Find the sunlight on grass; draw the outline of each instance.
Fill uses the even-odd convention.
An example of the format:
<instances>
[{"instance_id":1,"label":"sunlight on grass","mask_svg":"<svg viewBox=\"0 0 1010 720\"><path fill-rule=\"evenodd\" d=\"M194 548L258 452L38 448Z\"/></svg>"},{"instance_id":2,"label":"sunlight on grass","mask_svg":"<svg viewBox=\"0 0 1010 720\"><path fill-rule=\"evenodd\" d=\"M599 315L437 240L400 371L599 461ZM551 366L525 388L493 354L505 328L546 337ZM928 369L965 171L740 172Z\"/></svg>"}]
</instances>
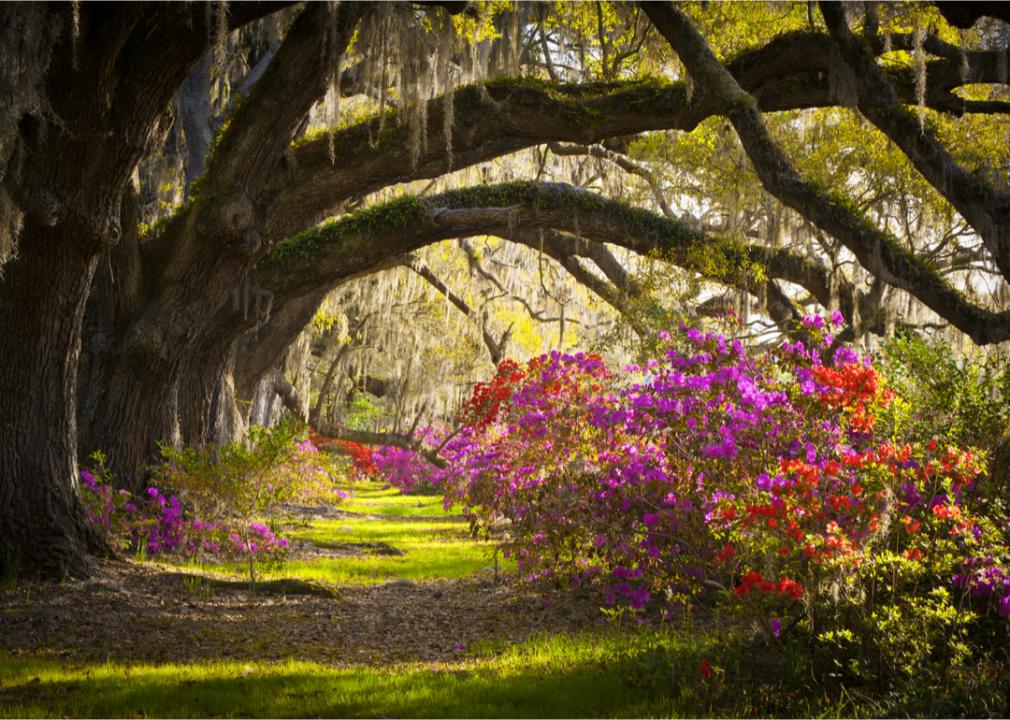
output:
<instances>
[{"instance_id":1,"label":"sunlight on grass","mask_svg":"<svg viewBox=\"0 0 1010 720\"><path fill-rule=\"evenodd\" d=\"M453 664L403 665L382 669L362 667L339 668L307 662L261 663L217 662L188 665L84 665L0 655L0 716L202 717L210 715L272 717L308 716L503 717L613 716L692 716L709 714L719 686L701 681L696 672L701 657L714 645L713 638L643 632L608 631L594 634L548 636L496 653L488 647ZM735 701L721 710L745 710Z\"/></svg>"},{"instance_id":2,"label":"sunlight on grass","mask_svg":"<svg viewBox=\"0 0 1010 720\"><path fill-rule=\"evenodd\" d=\"M354 512L398 516L431 517L435 518L454 515L458 515L458 509L445 510L441 495L403 495L396 488L386 487L378 483L370 482L360 482L341 489L350 491L351 496L341 505L341 509Z\"/></svg>"},{"instance_id":3,"label":"sunlight on grass","mask_svg":"<svg viewBox=\"0 0 1010 720\"><path fill-rule=\"evenodd\" d=\"M495 566L491 546L473 541L465 524L447 521L390 521L378 522L362 519L343 518L315 521L308 528L291 531L288 536L294 540L307 540L323 547L359 543L365 543L383 547L403 554L370 554L348 557L314 559L309 561L294 561L264 575L270 577L295 577L337 583L370 583L401 579L409 580L464 577Z\"/></svg>"},{"instance_id":4,"label":"sunlight on grass","mask_svg":"<svg viewBox=\"0 0 1010 720\"><path fill-rule=\"evenodd\" d=\"M646 717L859 714L862 709L825 694L810 673L809 648L781 643L774 653L760 636L717 617L660 630L624 625L601 625L579 633L545 635L514 646L498 641L458 650L457 662L400 664L374 667L348 662L337 666L291 659L281 662L215 660L184 664L83 663L61 658L0 654L0 717L291 717L295 716L380 717ZM357 495L340 508L350 514L298 523L284 533L298 546L308 542L327 550L360 554L295 560L277 569L261 569L261 580L292 578L329 583L368 584L398 579L415 580L463 577L494 566L489 546L472 540L467 524L446 516L438 498L404 496L372 484L356 487ZM203 569L244 578L245 567L213 565Z\"/></svg>"},{"instance_id":5,"label":"sunlight on grass","mask_svg":"<svg viewBox=\"0 0 1010 720\"><path fill-rule=\"evenodd\" d=\"M436 496L407 496L377 483L363 482L350 486L353 496L339 508L362 517L318 518L284 532L283 536L292 541L309 542L319 547L324 556L307 559L293 559L281 566L258 568L257 573L263 579L292 578L338 584L364 584L403 580L415 581L442 578L459 578L495 569L492 544L476 542L470 535L469 526L443 509L441 498ZM207 564L200 569L239 576L246 575L247 568L240 563ZM498 558L499 570L505 572L514 569L515 564ZM404 518L378 520L367 516L376 514ZM188 564L183 566L195 570L196 565ZM328 551L339 556L325 557Z\"/></svg>"}]
</instances>

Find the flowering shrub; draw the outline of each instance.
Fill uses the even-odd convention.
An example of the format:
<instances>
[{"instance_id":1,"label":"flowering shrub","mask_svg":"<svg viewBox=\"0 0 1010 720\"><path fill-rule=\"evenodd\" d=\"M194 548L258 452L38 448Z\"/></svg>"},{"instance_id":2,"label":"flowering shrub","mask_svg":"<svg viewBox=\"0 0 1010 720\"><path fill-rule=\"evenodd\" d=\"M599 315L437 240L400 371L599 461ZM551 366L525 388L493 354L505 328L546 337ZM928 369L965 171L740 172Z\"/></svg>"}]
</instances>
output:
<instances>
[{"instance_id":1,"label":"flowering shrub","mask_svg":"<svg viewBox=\"0 0 1010 720\"><path fill-rule=\"evenodd\" d=\"M154 487L149 488L143 496L135 497L125 490L114 489L112 477L105 465L105 459L103 453L97 452L92 455L95 468L82 470L80 474L83 499L92 521L100 528L119 550L137 552L148 555L177 551L185 547L185 527L180 503L177 497L163 495Z\"/></svg>"},{"instance_id":2,"label":"flowering shrub","mask_svg":"<svg viewBox=\"0 0 1010 720\"><path fill-rule=\"evenodd\" d=\"M95 468L81 470L82 497L91 518L119 550L135 552L146 557L169 554L196 559L210 558L220 560L245 559L254 554L260 564L282 562L289 542L276 536L264 523L252 522L246 532L240 533L232 525L185 517L178 496L166 494L152 486L139 498L125 490L112 488L113 479L105 467L102 453L92 455Z\"/></svg>"},{"instance_id":3,"label":"flowering shrub","mask_svg":"<svg viewBox=\"0 0 1010 720\"><path fill-rule=\"evenodd\" d=\"M390 485L398 489L404 494L430 494L436 492L441 474L428 460L413 450L392 446L381 446L374 451L373 458L378 474Z\"/></svg>"},{"instance_id":4,"label":"flowering shrub","mask_svg":"<svg viewBox=\"0 0 1010 720\"><path fill-rule=\"evenodd\" d=\"M433 494L439 492L444 471L434 465L422 454L415 450L392 446L380 446L374 450L372 457L378 476L405 494ZM415 436L421 445L435 449L440 448L448 432L445 428L429 426L417 429Z\"/></svg>"},{"instance_id":5,"label":"flowering shrub","mask_svg":"<svg viewBox=\"0 0 1010 720\"><path fill-rule=\"evenodd\" d=\"M307 428L290 420L271 428L251 427L245 443L235 441L206 450L190 448L179 450L163 447L164 463L155 472L163 483L176 489L198 517L202 518L201 537L193 539L193 552L199 553L209 548L213 552L229 551L247 560L251 578L255 580L255 562L281 560L288 544L257 520L275 504L299 500L337 502L345 495L333 485L332 478L336 470L325 454L320 452L309 437Z\"/></svg>"},{"instance_id":6,"label":"flowering shrub","mask_svg":"<svg viewBox=\"0 0 1010 720\"><path fill-rule=\"evenodd\" d=\"M504 369L463 409L470 425L445 449L452 462L444 484L448 501L458 501L479 531L497 524L504 529L503 551L515 557L523 577L564 577L575 583L602 582L611 603L668 609L714 592L743 612L759 614L775 638L799 624L833 648L857 641L861 658L877 657L876 667L911 676L928 665L947 675L989 650L979 638L1010 617L1010 593L1007 508L978 490L985 480L979 453L940 442L903 441L874 435L876 419L895 399L867 358L834 343L830 333L841 317L806 319L815 347L797 341L760 353L749 353L740 341L686 327L676 337L661 333L665 354L642 365L611 372L597 355L553 353Z\"/></svg>"},{"instance_id":7,"label":"flowering shrub","mask_svg":"<svg viewBox=\"0 0 1010 720\"><path fill-rule=\"evenodd\" d=\"M504 360L499 365L495 376L489 381L476 384L470 398L461 409L460 415L462 420L477 429L483 429L493 422L502 409L510 400L514 386L526 376L517 363L511 360Z\"/></svg>"},{"instance_id":8,"label":"flowering shrub","mask_svg":"<svg viewBox=\"0 0 1010 720\"><path fill-rule=\"evenodd\" d=\"M284 423L272 429L251 428L249 445L233 442L210 451L162 449L167 461L156 470L157 485L174 488L178 494L167 494L153 485L139 498L123 490L113 490L114 482L100 453L93 454L94 468L81 471L83 499L93 522L101 528L119 549L136 551L149 556L165 553L200 559L247 561L251 578L255 579L255 566L283 562L289 543L258 519L274 504L298 499L337 501L344 496L331 482L332 463L310 441L304 429L292 423Z\"/></svg>"},{"instance_id":9,"label":"flowering shrub","mask_svg":"<svg viewBox=\"0 0 1010 720\"><path fill-rule=\"evenodd\" d=\"M350 457L352 472L356 477L367 479L373 476L379 471L374 461L374 448L354 441L336 440L332 444L338 451Z\"/></svg>"}]
</instances>

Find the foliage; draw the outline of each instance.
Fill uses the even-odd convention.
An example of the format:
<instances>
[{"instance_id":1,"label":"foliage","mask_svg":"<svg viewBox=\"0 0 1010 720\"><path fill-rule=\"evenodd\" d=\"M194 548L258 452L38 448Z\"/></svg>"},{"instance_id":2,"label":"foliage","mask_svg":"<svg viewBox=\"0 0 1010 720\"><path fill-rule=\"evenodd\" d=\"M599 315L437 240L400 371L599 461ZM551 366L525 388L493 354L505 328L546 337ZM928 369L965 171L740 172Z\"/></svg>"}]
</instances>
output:
<instances>
[{"instance_id":1,"label":"foliage","mask_svg":"<svg viewBox=\"0 0 1010 720\"><path fill-rule=\"evenodd\" d=\"M365 479L374 475L378 470L373 460L375 454L372 447L354 441L338 440L331 443L334 447L351 458L351 470L352 476L358 479Z\"/></svg>"},{"instance_id":2,"label":"foliage","mask_svg":"<svg viewBox=\"0 0 1010 720\"><path fill-rule=\"evenodd\" d=\"M276 536L272 528L259 518L274 504L299 499L337 501L345 494L332 486L330 461L320 453L297 424L287 421L271 429L252 427L248 446L235 441L210 450L162 448L166 462L155 470L156 482L139 498L117 489L100 453L93 454L94 468L81 471L83 499L93 522L100 527L120 550L131 550L147 556L168 553L194 559L240 559L247 563L251 579L255 579L256 563L280 563L284 558L289 542ZM179 494L168 494L157 487L171 487Z\"/></svg>"},{"instance_id":3,"label":"foliage","mask_svg":"<svg viewBox=\"0 0 1010 720\"><path fill-rule=\"evenodd\" d=\"M394 446L383 446L376 449L373 458L378 473L391 485L404 494L433 494L438 492L442 473L417 451Z\"/></svg>"},{"instance_id":4,"label":"foliage","mask_svg":"<svg viewBox=\"0 0 1010 720\"><path fill-rule=\"evenodd\" d=\"M165 462L156 469L156 475L171 487L176 488L197 511L206 516L254 517L276 504L301 498L328 499L339 497L339 492L333 485L330 461L314 446L304 425L291 420L286 420L271 428L251 426L246 442L232 441L207 450L192 448L177 449L163 446L162 451Z\"/></svg>"},{"instance_id":5,"label":"foliage","mask_svg":"<svg viewBox=\"0 0 1010 720\"><path fill-rule=\"evenodd\" d=\"M370 429L376 421L382 418L386 411L382 404L367 393L361 392L355 392L344 417L344 424L351 429Z\"/></svg>"},{"instance_id":6,"label":"foliage","mask_svg":"<svg viewBox=\"0 0 1010 720\"><path fill-rule=\"evenodd\" d=\"M665 353L643 364L612 372L597 355L551 353L529 361L524 368L507 367L491 384L476 389L468 427L446 449L453 463L444 484L447 497L461 504L478 534L501 528L501 546L526 578L565 578L574 585L602 582L612 604L671 612L702 600L726 602L737 611L760 617L773 636L797 629L844 660L847 677L856 683L891 682L900 704L930 693L960 708L967 679L987 672L993 688L1007 671L1005 652L992 643L1010 617L1010 521L1005 504L986 492L982 453L941 440L886 436L875 425L895 399L867 358L835 343L823 318L811 317L804 322L819 344L787 343L766 352L750 353L740 341L684 327L676 337L664 333Z\"/></svg>"},{"instance_id":7,"label":"foliage","mask_svg":"<svg viewBox=\"0 0 1010 720\"><path fill-rule=\"evenodd\" d=\"M254 557L262 563L281 563L288 547L287 540L277 537L267 525L252 520L242 532L239 525L204 520L197 517L185 518L178 495L168 495L151 485L140 498L113 487L114 480L105 467L101 453L94 453L95 471L86 469L81 472L83 500L91 518L118 550L133 552L141 557L176 555L194 560L244 558L252 570Z\"/></svg>"},{"instance_id":8,"label":"foliage","mask_svg":"<svg viewBox=\"0 0 1010 720\"><path fill-rule=\"evenodd\" d=\"M903 335L891 341L884 347L882 362L891 387L898 393L898 399L881 418L890 432L924 440L939 436L953 445L979 447L991 452L1005 439L1010 422L1010 367L1004 357L996 354L959 356L949 345L923 339L914 335Z\"/></svg>"},{"instance_id":9,"label":"foliage","mask_svg":"<svg viewBox=\"0 0 1010 720\"><path fill-rule=\"evenodd\" d=\"M93 523L101 529L117 550L132 551L146 555L154 555L164 552L188 550L188 545L185 541L186 529L178 496L165 496L155 487L149 487L142 497L136 497L124 489L115 489L115 479L105 465L105 457L99 450L92 454L93 467L80 472L82 498Z\"/></svg>"},{"instance_id":10,"label":"foliage","mask_svg":"<svg viewBox=\"0 0 1010 720\"><path fill-rule=\"evenodd\" d=\"M324 453L320 453L309 437L306 428L298 422L286 420L272 428L250 427L247 442L232 441L207 450L192 448L177 449L162 447L165 462L156 470L156 476L169 486L175 488L204 520L198 527L213 534L225 529L232 546L247 561L250 578L255 580L256 562L281 560L288 543L277 539L270 527L258 520L274 505L297 500L338 501L345 494L333 485L334 466Z\"/></svg>"}]
</instances>

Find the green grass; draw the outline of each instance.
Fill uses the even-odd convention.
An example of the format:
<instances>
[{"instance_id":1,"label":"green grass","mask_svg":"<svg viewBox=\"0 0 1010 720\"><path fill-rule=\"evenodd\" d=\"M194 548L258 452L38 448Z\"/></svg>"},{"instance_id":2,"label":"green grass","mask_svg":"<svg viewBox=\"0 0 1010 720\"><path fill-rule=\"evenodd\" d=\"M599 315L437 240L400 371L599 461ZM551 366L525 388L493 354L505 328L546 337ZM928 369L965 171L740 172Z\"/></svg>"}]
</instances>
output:
<instances>
[{"instance_id":1,"label":"green grass","mask_svg":"<svg viewBox=\"0 0 1010 720\"><path fill-rule=\"evenodd\" d=\"M684 619L682 626L653 629L617 624L587 628L581 632L545 635L521 644L460 648L457 661L437 664L327 665L292 658L281 662L216 660L182 664L91 663L46 655L16 656L0 652L0 717L299 717L590 717L831 716L946 715L993 715L1000 699L996 695L970 696L951 705L935 705L929 692L908 700L891 688L862 688L842 680L841 667L798 636L783 642L718 614ZM361 516L313 520L285 533L289 538L318 543L380 543L402 551L403 555L372 555L297 561L264 574L258 591L291 592L286 583L314 582L362 584L397 579L455 578L481 571L492 564L487 547L470 539L467 525L447 516L438 498L402 496L373 484L355 485L356 495L342 507ZM214 593L216 580L193 576L193 592ZM169 624L158 642L185 642ZM308 588L323 595L332 589L315 585ZM222 642L234 644L222 626ZM712 673L702 678L702 660ZM258 642L276 643L276 639L260 636ZM245 568L231 568L240 577Z\"/></svg>"},{"instance_id":2,"label":"green grass","mask_svg":"<svg viewBox=\"0 0 1010 720\"><path fill-rule=\"evenodd\" d=\"M442 520L377 521L354 518L316 520L308 528L290 531L287 535L290 539L306 540L322 545L338 543L373 543L386 545L403 553L399 555L373 555L293 561L280 568L267 572L264 577L293 577L333 583L374 583L400 579L411 580L464 577L494 566L491 545L478 543L471 539L467 524Z\"/></svg>"},{"instance_id":3,"label":"green grass","mask_svg":"<svg viewBox=\"0 0 1010 720\"><path fill-rule=\"evenodd\" d=\"M360 516L314 519L309 523L284 531L283 536L294 541L307 541L322 546L361 544L385 546L400 553L323 557L304 560L293 559L281 566L258 568L257 575L264 579L293 578L335 584L371 584L399 580L413 581L464 577L495 568L493 548L490 544L477 542L471 537L468 524L444 509L441 496L407 496L377 483L359 482L350 487L354 494L338 508ZM248 568L242 563L203 565L204 569L236 576L245 576ZM499 569L506 572L515 565L499 559ZM376 514L390 519L374 519ZM184 565L191 570L197 566Z\"/></svg>"},{"instance_id":4,"label":"green grass","mask_svg":"<svg viewBox=\"0 0 1010 720\"><path fill-rule=\"evenodd\" d=\"M353 512L398 516L428 517L437 518L453 515L453 510L444 510L442 497L437 495L402 495L397 489L383 487L377 483L361 482L349 487L353 495L341 505L342 509Z\"/></svg>"},{"instance_id":5,"label":"green grass","mask_svg":"<svg viewBox=\"0 0 1010 720\"><path fill-rule=\"evenodd\" d=\"M760 685L724 687L720 675L754 665L743 656L736 666L719 667L717 654L728 646L714 634L601 631L595 634L543 637L499 652L486 647L454 664L340 668L304 662L264 663L218 662L189 665L76 665L48 659L20 659L0 655L0 716L47 716L168 717L225 716L290 717L296 716L465 717L658 717L740 715L772 710ZM711 657L716 679L705 682L698 676L701 657Z\"/></svg>"}]
</instances>

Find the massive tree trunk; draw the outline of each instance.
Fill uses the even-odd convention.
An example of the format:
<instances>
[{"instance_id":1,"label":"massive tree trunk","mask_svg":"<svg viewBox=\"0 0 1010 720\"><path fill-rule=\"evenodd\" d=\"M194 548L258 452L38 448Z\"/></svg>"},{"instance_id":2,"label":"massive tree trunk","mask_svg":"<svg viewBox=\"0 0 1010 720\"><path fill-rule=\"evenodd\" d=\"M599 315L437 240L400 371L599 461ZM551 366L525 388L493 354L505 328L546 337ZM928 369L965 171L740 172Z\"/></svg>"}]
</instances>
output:
<instances>
[{"instance_id":1,"label":"massive tree trunk","mask_svg":"<svg viewBox=\"0 0 1010 720\"><path fill-rule=\"evenodd\" d=\"M86 4L77 11L70 4L22 4L17 11L43 15L41 22L64 28L52 50L52 61L39 93L45 99L39 112L18 117L16 152L5 158L4 189L25 216L18 255L3 267L0 290L0 561L30 574L57 577L87 574L86 552L103 549L80 504L76 444L76 387L84 309L98 258L121 237L123 201L131 176L146 153L161 142L168 127L166 107L188 70L207 46L207 15L182 4ZM232 28L277 8L274 4L238 4L228 18ZM19 58L4 56L5 72L18 70Z\"/></svg>"},{"instance_id":2,"label":"massive tree trunk","mask_svg":"<svg viewBox=\"0 0 1010 720\"><path fill-rule=\"evenodd\" d=\"M124 486L136 488L144 483L145 467L157 458L157 444L169 439L160 434L173 428L159 404L175 394L180 441L190 445L203 445L215 437L214 411L232 403L227 396L231 338L221 338L217 318L222 314L249 328L269 311L269 299L259 293L251 268L269 245L262 233L265 209L271 198L266 181L283 173L286 152L313 103L326 91L332 61L344 50L367 6L354 4L340 9L335 30L328 23L330 8L322 3L309 5L299 14L278 51L234 114L203 175L203 191L159 232L137 246L143 286L133 289L137 300L117 325L114 342L115 369L109 377L112 386L97 391L116 398L114 404L100 403L89 431L90 442L108 454L110 467ZM238 426L233 409L227 411L228 423Z\"/></svg>"},{"instance_id":3,"label":"massive tree trunk","mask_svg":"<svg viewBox=\"0 0 1010 720\"><path fill-rule=\"evenodd\" d=\"M51 228L29 218L22 235L22 258L7 267L0 281L0 419L0 566L54 577L81 576L87 573L86 553L105 549L81 503L77 474L75 400L81 322L87 290L97 257L73 242L73 228ZM45 312L20 312L22 308L45 308Z\"/></svg>"}]
</instances>

